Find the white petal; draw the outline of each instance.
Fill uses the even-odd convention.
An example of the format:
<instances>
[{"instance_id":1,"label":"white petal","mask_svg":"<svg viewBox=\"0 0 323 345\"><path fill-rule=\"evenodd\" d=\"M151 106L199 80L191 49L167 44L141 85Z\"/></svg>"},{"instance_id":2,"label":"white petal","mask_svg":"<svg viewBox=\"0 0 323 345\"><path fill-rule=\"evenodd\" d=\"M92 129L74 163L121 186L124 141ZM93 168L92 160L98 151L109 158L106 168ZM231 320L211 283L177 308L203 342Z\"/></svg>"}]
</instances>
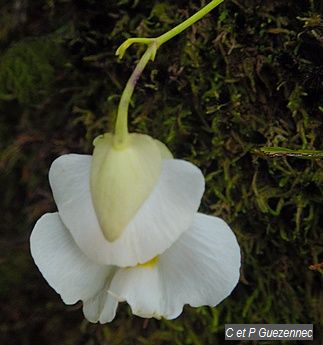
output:
<instances>
[{"instance_id":1,"label":"white petal","mask_svg":"<svg viewBox=\"0 0 323 345\"><path fill-rule=\"evenodd\" d=\"M206 305L215 306L231 293L239 280L240 257L240 250L234 234L225 222L218 218L197 214L190 229L183 234L174 245L164 252L155 266L142 266L131 268L120 269L113 278L110 289L114 294L119 295L119 301L126 300L130 305L134 314L144 317L151 317L173 319L181 313L184 304L189 304L194 307Z\"/></svg>"},{"instance_id":2,"label":"white petal","mask_svg":"<svg viewBox=\"0 0 323 345\"><path fill-rule=\"evenodd\" d=\"M53 162L49 174L50 182L61 219L69 230L78 245L88 257L97 262L124 267L134 265L145 262L165 251L190 225L200 202L204 189L204 179L200 170L192 164L186 161L170 159L163 160L162 172L156 186L118 239L112 242L106 240L100 228L92 202L89 183L90 175L91 156L68 154L60 157Z\"/></svg>"},{"instance_id":3,"label":"white petal","mask_svg":"<svg viewBox=\"0 0 323 345\"><path fill-rule=\"evenodd\" d=\"M165 294L163 290L163 285L167 282L162 280L163 278L160 273L158 266L152 267L140 267L127 268L123 268L117 271L116 275L114 276L109 290L118 298L119 302L126 301L131 307L133 314L147 318L154 317L158 319L165 315L164 301Z\"/></svg>"},{"instance_id":4,"label":"white petal","mask_svg":"<svg viewBox=\"0 0 323 345\"><path fill-rule=\"evenodd\" d=\"M111 322L114 318L116 314L116 310L118 305L118 300L114 296L110 294L108 290L111 279L109 280L97 295L92 298L83 302L83 311L84 315L89 321L94 323L98 322L103 323Z\"/></svg>"},{"instance_id":5,"label":"white petal","mask_svg":"<svg viewBox=\"0 0 323 345\"><path fill-rule=\"evenodd\" d=\"M97 294L103 287L109 275L111 268L107 266L99 265L89 260L77 246L70 234L61 221L58 213L48 214L42 216L37 222L32 232L30 240L32 256L40 271L49 284L56 292L60 294L63 300L67 304L74 304L79 300L88 299Z\"/></svg>"}]
</instances>

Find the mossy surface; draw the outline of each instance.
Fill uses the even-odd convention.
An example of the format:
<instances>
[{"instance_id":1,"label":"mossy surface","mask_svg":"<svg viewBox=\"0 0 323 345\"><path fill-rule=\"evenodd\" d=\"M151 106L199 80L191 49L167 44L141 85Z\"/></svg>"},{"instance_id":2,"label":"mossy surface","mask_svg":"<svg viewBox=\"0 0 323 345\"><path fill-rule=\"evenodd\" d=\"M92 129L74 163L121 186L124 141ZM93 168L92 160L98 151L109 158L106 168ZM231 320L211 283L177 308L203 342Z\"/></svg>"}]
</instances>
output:
<instances>
[{"instance_id":1,"label":"mossy surface","mask_svg":"<svg viewBox=\"0 0 323 345\"><path fill-rule=\"evenodd\" d=\"M168 30L201 8L208 1L114 0L109 1L87 0L37 0L25 2L0 1L0 100L0 175L2 216L0 246L0 343L8 345L42 344L83 345L101 344L118 345L146 344L151 345L192 345L224 344L224 323L315 323L315 344L321 344L323 337L321 326L323 319L322 271L309 269L310 265L323 261L322 235L323 231L323 160L316 157L304 160L294 157L271 157L259 154L258 148L262 146L276 146L308 150L323 150L323 22L321 1L258 0L226 1L205 18L160 48L154 63L149 64L136 89L130 109L130 131L146 133L166 143L176 157L190 160L201 168L206 178L206 190L201 207L202 212L222 217L231 225L239 240L243 257L241 280L231 296L215 308L197 308L185 307L182 315L174 321L147 320L132 316L126 304L120 305L116 319L110 325L92 325L82 318L81 304L66 306L44 280L31 259L29 249L29 237L35 221L46 212L56 211L47 178L49 166L54 159L64 153L92 153L92 139L113 127L117 104L123 88L142 50L132 46L120 62L114 54L118 46L129 36L154 37Z\"/></svg>"}]
</instances>

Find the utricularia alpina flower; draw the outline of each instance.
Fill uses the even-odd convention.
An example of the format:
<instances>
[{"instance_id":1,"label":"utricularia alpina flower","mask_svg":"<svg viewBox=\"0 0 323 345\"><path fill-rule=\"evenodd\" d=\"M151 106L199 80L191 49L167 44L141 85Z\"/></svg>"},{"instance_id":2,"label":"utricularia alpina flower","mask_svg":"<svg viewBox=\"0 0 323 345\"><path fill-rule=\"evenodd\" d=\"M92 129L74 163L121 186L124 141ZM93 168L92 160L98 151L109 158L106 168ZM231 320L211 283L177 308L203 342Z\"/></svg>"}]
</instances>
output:
<instances>
[{"instance_id":1,"label":"utricularia alpina flower","mask_svg":"<svg viewBox=\"0 0 323 345\"><path fill-rule=\"evenodd\" d=\"M118 48L117 55L122 56L131 43L147 44L147 49L136 66L121 96L114 132L101 135L95 139L93 156L72 154L61 156L53 162L49 172L49 179L58 212L44 215L36 223L31 236L31 253L40 271L51 286L59 293L66 304L73 304L82 299L84 316L90 321L104 323L113 320L119 302L126 301L137 316L173 319L180 314L185 303L195 307L204 305L215 306L232 292L239 279L240 251L235 236L226 223L221 219L197 213L204 190L204 179L200 170L192 164L183 160L175 159L165 145L147 135L128 133L128 106L137 81L149 61L154 59L158 48L164 43L191 25L223 1L213 0L196 14L165 34L153 39L137 38L128 40Z\"/></svg>"},{"instance_id":2,"label":"utricularia alpina flower","mask_svg":"<svg viewBox=\"0 0 323 345\"><path fill-rule=\"evenodd\" d=\"M118 302L127 301L137 316L173 319L180 314L185 303L195 307L204 305L215 306L232 292L239 279L240 251L235 236L226 223L219 218L205 215L197 212L204 189L204 179L200 169L187 161L175 159L164 144L146 135L129 133L126 146L119 148L113 144L114 135L107 133L95 139L93 156L73 154L63 155L54 161L49 172L49 178L58 212L45 214L36 223L31 236L31 252L35 262L48 283L59 293L66 304L73 304L82 299L84 316L91 322L110 322L115 316Z\"/></svg>"}]
</instances>

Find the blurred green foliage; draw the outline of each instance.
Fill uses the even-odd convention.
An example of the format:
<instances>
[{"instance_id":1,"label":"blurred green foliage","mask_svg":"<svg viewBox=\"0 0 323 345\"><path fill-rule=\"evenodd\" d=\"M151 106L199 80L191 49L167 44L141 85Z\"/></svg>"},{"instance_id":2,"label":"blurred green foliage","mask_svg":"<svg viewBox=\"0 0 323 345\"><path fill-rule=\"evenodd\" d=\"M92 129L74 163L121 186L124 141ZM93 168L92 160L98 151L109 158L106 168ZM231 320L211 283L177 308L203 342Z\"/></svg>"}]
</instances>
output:
<instances>
[{"instance_id":1,"label":"blurred green foliage","mask_svg":"<svg viewBox=\"0 0 323 345\"><path fill-rule=\"evenodd\" d=\"M117 104L123 87L143 49L132 46L121 62L113 54L122 41L131 36L153 37L165 32L205 5L208 1L192 0L174 2L169 0L58 0L12 1L1 0L0 28L0 174L2 219L0 245L0 344L124 345L223 344L224 323L316 323L316 343L323 339L319 326L323 321L322 275L320 271L308 270L310 265L322 261L322 243L323 161L316 157L302 161L296 157L269 157L257 153L257 148L264 146L287 147L294 150L322 150L323 116L323 35L322 2L318 0L299 1L283 0L228 0L201 21L161 48L154 63L150 63L136 90L130 110L130 130L149 134L166 143L177 157L192 161L202 169L206 178L206 191L201 208L203 212L220 216L229 222L237 235L243 255L241 280L234 293L216 308L185 308L182 316L173 321L145 320L131 315L127 306L122 305L114 322L107 325L92 325L82 318L81 305L67 307L46 283L30 258L28 239L34 223L43 213L55 210L47 178L49 166L57 156L68 152L90 153L94 136L113 128Z\"/></svg>"},{"instance_id":2,"label":"blurred green foliage","mask_svg":"<svg viewBox=\"0 0 323 345\"><path fill-rule=\"evenodd\" d=\"M55 61L62 61L62 57L58 51L58 46L49 38L45 39L39 39L31 41L21 41L9 48L2 56L0 64L0 82L1 88L0 99L7 100L11 100L15 99L22 105L33 102L37 102L43 97L48 95L53 84L55 69Z\"/></svg>"}]
</instances>

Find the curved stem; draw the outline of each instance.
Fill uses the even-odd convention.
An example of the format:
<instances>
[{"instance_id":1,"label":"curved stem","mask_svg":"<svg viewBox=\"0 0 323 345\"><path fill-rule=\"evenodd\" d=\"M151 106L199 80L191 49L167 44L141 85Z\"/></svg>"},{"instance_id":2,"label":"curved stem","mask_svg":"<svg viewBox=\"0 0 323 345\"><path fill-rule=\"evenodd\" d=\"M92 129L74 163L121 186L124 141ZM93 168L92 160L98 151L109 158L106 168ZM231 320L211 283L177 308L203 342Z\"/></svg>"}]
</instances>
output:
<instances>
[{"instance_id":1,"label":"curved stem","mask_svg":"<svg viewBox=\"0 0 323 345\"><path fill-rule=\"evenodd\" d=\"M138 43L145 44L149 45L151 43L152 39L150 38L130 38L128 39L120 45L115 54L121 59L124 55L125 51L134 43Z\"/></svg>"},{"instance_id":2,"label":"curved stem","mask_svg":"<svg viewBox=\"0 0 323 345\"><path fill-rule=\"evenodd\" d=\"M123 57L126 51L132 44L137 43L149 45L153 42L156 42L156 51L163 44L172 38L179 34L193 24L202 18L217 6L225 0L214 0L200 10L192 16L183 22L164 34L156 38L142 38L140 37L130 38L123 42L116 51L116 55L120 57L119 58ZM154 60L154 56L152 56L151 60Z\"/></svg>"},{"instance_id":3,"label":"curved stem","mask_svg":"<svg viewBox=\"0 0 323 345\"><path fill-rule=\"evenodd\" d=\"M157 44L157 48L169 40L183 31L202 18L217 6L225 0L214 0L200 10L192 16L183 22L164 34L156 38Z\"/></svg>"},{"instance_id":4,"label":"curved stem","mask_svg":"<svg viewBox=\"0 0 323 345\"><path fill-rule=\"evenodd\" d=\"M136 84L143 71L155 50L156 50L156 44L154 41L147 49L139 61L135 69L130 77L122 94L119 104L116 122L115 128L114 145L117 148L122 148L127 145L128 133L128 110L130 101Z\"/></svg>"},{"instance_id":5,"label":"curved stem","mask_svg":"<svg viewBox=\"0 0 323 345\"><path fill-rule=\"evenodd\" d=\"M136 67L128 81L120 99L115 128L114 147L121 149L127 147L128 133L128 110L130 101L136 84L149 60L154 60L157 50L161 45L180 33L199 20L225 0L213 0L195 14L183 22L164 34L156 38L131 38L125 41L118 49L116 53L121 59L129 46L134 43L140 43L147 44L147 49L139 61Z\"/></svg>"}]
</instances>

